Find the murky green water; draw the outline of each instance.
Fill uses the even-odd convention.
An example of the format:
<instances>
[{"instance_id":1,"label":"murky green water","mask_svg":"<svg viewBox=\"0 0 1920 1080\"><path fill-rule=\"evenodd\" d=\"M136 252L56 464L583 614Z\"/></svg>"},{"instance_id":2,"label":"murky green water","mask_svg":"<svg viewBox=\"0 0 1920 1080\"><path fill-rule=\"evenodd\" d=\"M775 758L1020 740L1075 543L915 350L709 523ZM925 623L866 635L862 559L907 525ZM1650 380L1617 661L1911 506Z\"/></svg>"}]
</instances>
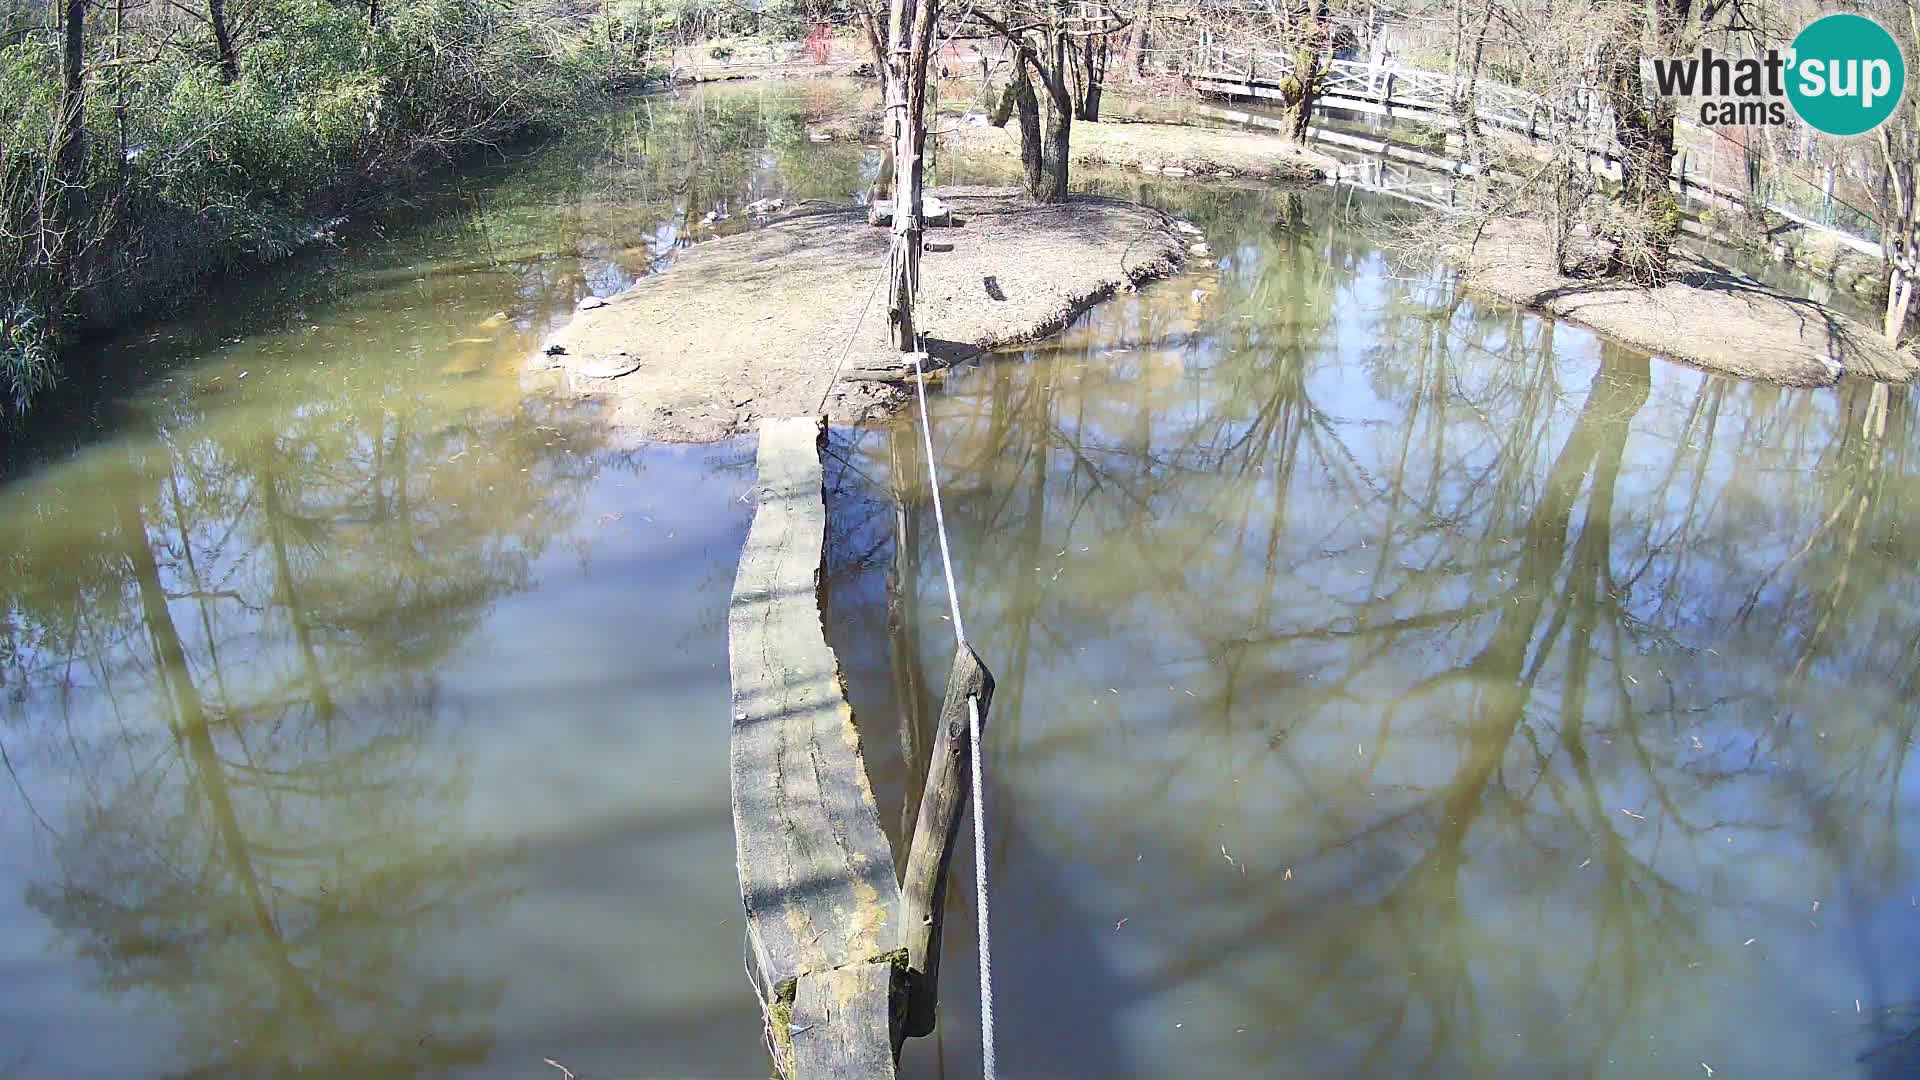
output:
<instances>
[{"instance_id":1,"label":"murky green water","mask_svg":"<svg viewBox=\"0 0 1920 1080\"><path fill-rule=\"evenodd\" d=\"M664 268L706 213L770 195L852 198L871 167L859 145L811 143L806 118L830 116L842 90L796 87L644 102L546 146L518 148L342 234L341 247L218 290L203 314L102 345L98 373L6 447L10 473L0 504L0 1074L20 1077L556 1075L547 1057L587 1075L765 1075L757 1012L744 982L727 797L725 603L750 512L751 444L611 454L589 414L522 391L519 362L578 299Z\"/></svg>"},{"instance_id":2,"label":"murky green water","mask_svg":"<svg viewBox=\"0 0 1920 1080\"><path fill-rule=\"evenodd\" d=\"M1706 1076L1910 1076L1920 921L1908 764L1920 627L1914 415L1902 391L1788 391L1716 378L1605 344L1590 334L1401 276L1323 190L1289 223L1260 195L1219 195L1191 208L1223 257L1221 269L1105 305L1060 341L957 378L934 412L968 633L999 676L989 747L1001 1059L1044 1074L1164 1076ZM865 469L886 477L902 453L917 532L902 569L917 640L896 643L937 688L953 646L913 442L861 441ZM973 1053L965 1022L949 1027L948 1065Z\"/></svg>"},{"instance_id":3,"label":"murky green water","mask_svg":"<svg viewBox=\"0 0 1920 1080\"><path fill-rule=\"evenodd\" d=\"M989 742L1001 1063L1004 1075L1705 1076L1905 1076L1920 923L1904 775L1914 696L1913 414L1903 393L1782 391L1705 377L1394 271L1371 238L1366 201L1171 187L1140 192L1203 223L1223 264L1102 307L1061 341L957 376L934 410L969 630L1000 678ZM560 1076L766 1076L758 1019L743 973L727 797L724 609L749 510L751 444L613 453L589 413L521 387L518 361L581 298L662 271L704 217L764 196L854 198L875 176L879 153L807 136L848 91L794 83L643 102L550 144L479 165L293 265L223 289L203 314L103 345L97 373L9 445L0 505L0 1073L25 1077ZM889 827L898 825L921 735L895 718L943 679L951 642L910 431L836 436L829 628L851 677ZM976 1067L969 862L961 853L940 1037L910 1044L909 1075L967 1075ZM886 628L889 573L906 582L907 627ZM895 445L911 541L894 544Z\"/></svg>"}]
</instances>

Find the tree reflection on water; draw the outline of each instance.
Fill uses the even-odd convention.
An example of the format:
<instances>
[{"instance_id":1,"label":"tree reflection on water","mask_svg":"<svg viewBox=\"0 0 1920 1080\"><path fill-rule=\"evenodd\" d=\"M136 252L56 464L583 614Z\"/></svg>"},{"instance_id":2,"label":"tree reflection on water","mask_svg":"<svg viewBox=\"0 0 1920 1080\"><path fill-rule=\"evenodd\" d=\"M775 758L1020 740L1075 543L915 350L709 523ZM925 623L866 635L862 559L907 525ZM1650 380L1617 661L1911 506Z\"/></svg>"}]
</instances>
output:
<instances>
[{"instance_id":1,"label":"tree reflection on water","mask_svg":"<svg viewBox=\"0 0 1920 1080\"><path fill-rule=\"evenodd\" d=\"M1919 635L1913 413L1903 390L1858 384L1816 393L1742 384L1670 365L1396 269L1327 195L1273 225L1258 195L1222 193L1187 207L1224 256L1218 269L1101 309L1060 341L962 378L938 404L935 430L969 625L998 677L992 748L1006 1012L1036 1062L1089 1073L1058 1036L1069 1015L1112 1044L1109 1072L1241 1075L1630 1075L1705 1062L1762 1075L1890 1074L1916 993L1896 958L1913 951L1904 786ZM943 672L951 643L918 460L891 474L893 450L868 438L861 465L904 493L915 522L896 605L918 612L921 666Z\"/></svg>"},{"instance_id":2,"label":"tree reflection on water","mask_svg":"<svg viewBox=\"0 0 1920 1080\"><path fill-rule=\"evenodd\" d=\"M278 431L200 429L37 478L33 516L8 516L4 668L12 765L71 775L57 822L42 825L56 874L28 885L26 898L95 963L105 988L160 997L178 1025L182 1075L434 1076L487 1058L502 978L470 979L434 956L434 932L485 913L507 896L497 869L507 852L474 851L454 826L466 797L458 711L444 707L436 670L500 597L528 586L528 568L592 474L593 426L561 411L476 412L432 421L343 399L335 409L309 402Z\"/></svg>"}]
</instances>

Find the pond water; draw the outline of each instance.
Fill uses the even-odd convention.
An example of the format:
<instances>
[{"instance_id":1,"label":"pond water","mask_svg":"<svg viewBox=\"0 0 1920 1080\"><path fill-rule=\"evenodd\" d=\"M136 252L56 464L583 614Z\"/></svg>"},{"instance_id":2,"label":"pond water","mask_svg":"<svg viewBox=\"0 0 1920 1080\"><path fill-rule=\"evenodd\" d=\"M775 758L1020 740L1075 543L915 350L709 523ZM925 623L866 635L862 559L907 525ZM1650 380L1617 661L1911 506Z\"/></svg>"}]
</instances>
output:
<instances>
[{"instance_id":1,"label":"pond water","mask_svg":"<svg viewBox=\"0 0 1920 1080\"><path fill-rule=\"evenodd\" d=\"M1058 340L959 375L934 403L934 430L968 633L999 678L988 741L1000 1055L1040 1074L1250 1076L1906 1076L1915 1069L1920 907L1908 774L1920 625L1914 414L1901 390L1790 391L1709 376L1396 270L1369 236L1368 210L1323 190L1295 202L1225 191L1185 202L1221 257L1219 268L1104 305ZM898 571L912 632L893 639L927 687L940 686L954 645L912 438L868 435L851 446L875 486L904 488L913 519ZM949 985L947 1064L977 1051ZM871 687L870 715L891 708L890 687Z\"/></svg>"},{"instance_id":2,"label":"pond water","mask_svg":"<svg viewBox=\"0 0 1920 1080\"><path fill-rule=\"evenodd\" d=\"M967 626L1000 681L988 737L1000 1060L1005 1075L1704 1076L1898 1076L1912 1071L1920 913L1905 774L1915 697L1914 416L1903 391L1784 391L1700 375L1394 267L1375 236L1386 206L1333 193L1157 186L1093 175L1091 184L1177 209L1203 226L1222 262L1102 306L1058 340L959 373L932 404ZM615 452L590 412L521 386L518 362L579 299L664 271L707 214L768 196L856 199L879 171L879 152L807 136L852 90L787 83L640 101L552 142L472 166L291 264L224 287L200 313L104 343L88 375L7 443L0 531L0 1076L554 1076L767 1076L745 975L727 800L725 607L750 508L752 442ZM896 843L930 701L953 648L911 427L834 434L829 614ZM976 1072L970 861L962 848L949 927L941 1033L908 1046L908 1076ZM1004 176L944 162L948 180Z\"/></svg>"},{"instance_id":3,"label":"pond water","mask_svg":"<svg viewBox=\"0 0 1920 1080\"><path fill-rule=\"evenodd\" d=\"M805 119L832 114L844 90L796 89L640 101L560 140L477 164L290 265L221 287L198 314L105 343L75 389L7 443L0 531L0 1075L19 1077L553 1075L547 1057L587 1075L766 1075L757 1009L746 989L727 797L726 602L751 511L752 444L613 452L587 412L522 391L519 363L578 300L664 269L707 211L771 195L851 198L868 180L859 146L814 147Z\"/></svg>"}]
</instances>

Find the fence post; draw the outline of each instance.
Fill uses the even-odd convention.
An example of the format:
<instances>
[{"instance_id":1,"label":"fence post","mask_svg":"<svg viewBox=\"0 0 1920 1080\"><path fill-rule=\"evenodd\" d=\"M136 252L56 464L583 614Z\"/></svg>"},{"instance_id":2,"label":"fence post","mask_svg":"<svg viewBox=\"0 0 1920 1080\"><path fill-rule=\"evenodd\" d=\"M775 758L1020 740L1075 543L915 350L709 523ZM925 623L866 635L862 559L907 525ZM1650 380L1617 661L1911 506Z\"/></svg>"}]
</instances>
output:
<instances>
[{"instance_id":1,"label":"fence post","mask_svg":"<svg viewBox=\"0 0 1920 1080\"><path fill-rule=\"evenodd\" d=\"M938 716L927 773L901 885L901 911L909 976L903 1031L911 1038L931 1034L935 1023L943 919L949 866L961 818L971 789L969 699L976 701L984 726L994 687L993 677L969 645L958 645L943 705Z\"/></svg>"}]
</instances>

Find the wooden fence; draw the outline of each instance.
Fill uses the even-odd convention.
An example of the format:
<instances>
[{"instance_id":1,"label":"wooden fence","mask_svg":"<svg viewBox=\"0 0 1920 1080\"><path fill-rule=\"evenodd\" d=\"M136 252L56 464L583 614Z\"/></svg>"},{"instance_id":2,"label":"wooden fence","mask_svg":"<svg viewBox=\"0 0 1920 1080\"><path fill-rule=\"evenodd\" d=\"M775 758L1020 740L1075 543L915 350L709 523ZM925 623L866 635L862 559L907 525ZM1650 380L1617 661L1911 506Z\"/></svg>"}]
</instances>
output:
<instances>
[{"instance_id":1,"label":"wooden fence","mask_svg":"<svg viewBox=\"0 0 1920 1080\"><path fill-rule=\"evenodd\" d=\"M1602 95L1593 87L1577 87L1564 102L1551 103L1528 91L1481 78L1474 83L1473 110L1478 123L1539 142L1566 135L1586 159L1589 170L1616 180L1622 175L1621 159L1611 136L1611 117ZM1316 107L1399 119L1452 132L1462 125L1455 107L1455 80L1448 74L1367 61L1332 59L1321 73ZM1177 60L1194 87L1227 97L1284 100L1296 63L1290 55L1279 51L1230 48L1205 38ZM1672 187L1676 194L1713 206L1739 210L1748 204L1748 191L1716 176L1708 154L1706 171L1693 167L1692 152L1684 148L1677 153ZM1875 237L1817 220L1792 207L1768 199L1764 208L1810 231L1821 233L1863 254L1881 258L1882 248ZM1697 139L1719 137L1715 132L1683 118L1677 123ZM1827 203L1832 204L1831 176L1824 185Z\"/></svg>"}]
</instances>

